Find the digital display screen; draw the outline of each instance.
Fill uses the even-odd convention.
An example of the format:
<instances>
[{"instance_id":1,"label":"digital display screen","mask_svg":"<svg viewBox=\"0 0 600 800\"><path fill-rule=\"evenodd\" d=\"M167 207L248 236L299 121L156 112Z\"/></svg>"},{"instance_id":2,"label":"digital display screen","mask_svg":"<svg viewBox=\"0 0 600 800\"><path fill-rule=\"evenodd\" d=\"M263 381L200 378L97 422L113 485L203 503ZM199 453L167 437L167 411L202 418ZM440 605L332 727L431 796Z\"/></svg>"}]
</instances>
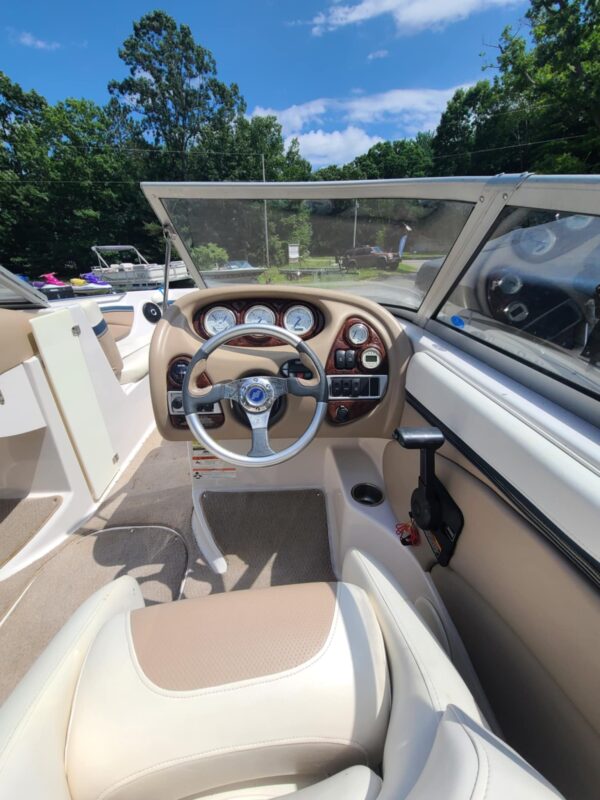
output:
<instances>
[{"instance_id":1,"label":"digital display screen","mask_svg":"<svg viewBox=\"0 0 600 800\"><path fill-rule=\"evenodd\" d=\"M378 359L378 357L374 355L369 355L365 356L365 361L372 362L376 362Z\"/></svg>"}]
</instances>

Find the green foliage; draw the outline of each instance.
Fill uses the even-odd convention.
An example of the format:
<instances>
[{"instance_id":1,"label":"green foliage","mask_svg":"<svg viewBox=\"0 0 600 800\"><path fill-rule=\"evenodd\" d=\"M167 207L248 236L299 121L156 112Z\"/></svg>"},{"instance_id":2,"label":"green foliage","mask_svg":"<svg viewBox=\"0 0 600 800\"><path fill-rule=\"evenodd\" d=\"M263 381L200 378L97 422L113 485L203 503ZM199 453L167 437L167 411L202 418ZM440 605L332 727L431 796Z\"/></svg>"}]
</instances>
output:
<instances>
[{"instance_id":1,"label":"green foliage","mask_svg":"<svg viewBox=\"0 0 600 800\"><path fill-rule=\"evenodd\" d=\"M177 171L179 178L185 179L187 172L186 154L190 147L205 145L204 138L212 140L211 132L223 130L245 111L245 105L235 84L227 85L218 80L215 61L211 53L196 42L189 27L185 25L178 26L175 20L163 11L152 11L133 24L133 34L126 39L118 54L129 69L129 75L122 81L110 81L109 88L110 93L140 119L142 128L156 146L164 145L172 153L171 169Z\"/></svg>"},{"instance_id":2,"label":"green foliage","mask_svg":"<svg viewBox=\"0 0 600 800\"><path fill-rule=\"evenodd\" d=\"M196 246L191 249L191 254L196 266L202 269L213 269L223 265L228 259L228 254L226 250L215 243L210 242L205 245Z\"/></svg>"},{"instance_id":3,"label":"green foliage","mask_svg":"<svg viewBox=\"0 0 600 800\"><path fill-rule=\"evenodd\" d=\"M286 246L286 251L288 244L299 244L300 260L309 257L313 231L311 221L310 209L306 203L301 202L299 203L287 202L278 204L281 213L281 217L279 226L280 236L285 240ZM287 262L287 250L285 256L285 261Z\"/></svg>"},{"instance_id":4,"label":"green foliage","mask_svg":"<svg viewBox=\"0 0 600 800\"><path fill-rule=\"evenodd\" d=\"M600 172L600 3L596 0L532 0L525 16L529 29L530 47L524 37L505 29L497 46L497 59L485 69L494 69L497 74L492 81L482 80L470 89L457 91L443 115L433 142L433 146L437 175L486 174L527 170L541 172Z\"/></svg>"},{"instance_id":5,"label":"green foliage","mask_svg":"<svg viewBox=\"0 0 600 800\"><path fill-rule=\"evenodd\" d=\"M67 99L52 105L34 91L27 92L0 71L0 264L33 277L52 269L68 277L90 268L92 244L133 243L150 259L162 259L163 235L138 186L141 180L254 181L268 181L353 180L509 172L581 173L600 172L600 0L531 0L525 17L527 36L505 29L486 68L494 75L456 93L449 102L435 133L419 133L415 138L379 143L347 164L312 171L294 139L287 147L276 117L245 117L246 106L237 86L219 80L214 56L194 39L191 28L156 10L137 20L119 52L127 71L126 78L109 82L110 100L104 107L84 99ZM313 255L339 256L351 245L354 211L352 200L338 200L322 212L304 203L269 203L269 263L275 268L288 263L287 244L299 242L303 261ZM215 202L208 236L198 239L197 222L191 217L182 221L184 235L199 246L202 267L239 257L261 267L268 263L264 239L264 204L240 204L233 217ZM436 210L426 204L367 201L358 220L358 240L395 248L399 223L417 221ZM210 252L211 242L220 242L222 253Z\"/></svg>"},{"instance_id":6,"label":"green foliage","mask_svg":"<svg viewBox=\"0 0 600 800\"><path fill-rule=\"evenodd\" d=\"M432 133L419 133L414 139L380 142L375 145L366 153L356 158L348 164L341 167L337 166L331 166L323 168L316 172L314 176L316 180L344 180L385 179L411 177L425 177L432 173L433 166Z\"/></svg>"}]
</instances>

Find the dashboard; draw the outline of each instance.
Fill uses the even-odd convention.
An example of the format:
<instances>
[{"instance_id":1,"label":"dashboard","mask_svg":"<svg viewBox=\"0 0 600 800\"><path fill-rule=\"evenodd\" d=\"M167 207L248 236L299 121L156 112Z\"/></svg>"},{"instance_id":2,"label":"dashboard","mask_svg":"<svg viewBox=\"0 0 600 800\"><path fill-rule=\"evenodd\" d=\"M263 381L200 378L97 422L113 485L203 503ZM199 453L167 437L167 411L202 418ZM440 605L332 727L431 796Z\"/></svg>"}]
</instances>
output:
<instances>
[{"instance_id":1,"label":"dashboard","mask_svg":"<svg viewBox=\"0 0 600 800\"><path fill-rule=\"evenodd\" d=\"M325 368L329 392L327 414L319 435L389 436L401 416L403 401L403 372L411 353L409 340L396 319L380 306L363 298L332 291L300 287L252 286L231 286L191 292L176 300L157 326L150 353L150 382L153 405L158 428L166 439L191 439L183 409L181 390L190 360L203 342L211 336L243 323L276 325L296 334L309 343ZM206 370L194 378L199 388L252 375L293 376L309 382L316 379L307 359L301 360L293 349L271 335L252 335L236 338L210 355ZM272 411L269 425L273 436L283 438L301 435L312 415L314 400L287 395L278 399ZM248 438L248 422L242 409L232 400L200 408L203 425L222 439Z\"/></svg>"},{"instance_id":2,"label":"dashboard","mask_svg":"<svg viewBox=\"0 0 600 800\"><path fill-rule=\"evenodd\" d=\"M317 334L323 329L323 315L313 304L303 303L276 298L258 297L230 301L202 306L194 313L193 319L196 332L204 339L227 330L239 324L276 325L296 334L306 341ZM280 343L271 337L253 336L232 340L231 345L254 347L271 346Z\"/></svg>"}]
</instances>

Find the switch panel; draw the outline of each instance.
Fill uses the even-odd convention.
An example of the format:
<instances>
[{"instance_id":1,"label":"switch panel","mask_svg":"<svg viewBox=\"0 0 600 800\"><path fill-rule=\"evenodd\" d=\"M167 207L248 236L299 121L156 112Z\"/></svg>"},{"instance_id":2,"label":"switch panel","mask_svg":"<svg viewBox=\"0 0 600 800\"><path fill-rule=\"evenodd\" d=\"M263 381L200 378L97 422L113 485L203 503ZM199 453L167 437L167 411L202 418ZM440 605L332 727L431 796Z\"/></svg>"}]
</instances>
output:
<instances>
[{"instance_id":1,"label":"switch panel","mask_svg":"<svg viewBox=\"0 0 600 800\"><path fill-rule=\"evenodd\" d=\"M328 376L329 394L329 398L354 400L357 399L369 399L374 400L381 399L385 392L387 385L388 375L379 375L367 377L352 375L342 375L340 376Z\"/></svg>"},{"instance_id":2,"label":"switch panel","mask_svg":"<svg viewBox=\"0 0 600 800\"><path fill-rule=\"evenodd\" d=\"M168 399L169 414L176 416L184 416L185 414L183 407L182 393L179 391L168 391L167 395ZM221 414L222 411L219 403L200 405L199 414Z\"/></svg>"}]
</instances>

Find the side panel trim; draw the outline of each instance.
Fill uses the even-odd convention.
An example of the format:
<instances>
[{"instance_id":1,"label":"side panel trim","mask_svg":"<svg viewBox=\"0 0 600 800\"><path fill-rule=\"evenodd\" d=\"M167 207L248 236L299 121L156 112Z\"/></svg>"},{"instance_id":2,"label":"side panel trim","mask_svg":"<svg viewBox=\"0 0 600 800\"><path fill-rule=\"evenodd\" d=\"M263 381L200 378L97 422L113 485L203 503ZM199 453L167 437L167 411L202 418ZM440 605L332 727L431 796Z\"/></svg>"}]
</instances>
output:
<instances>
[{"instance_id":1,"label":"side panel trim","mask_svg":"<svg viewBox=\"0 0 600 800\"><path fill-rule=\"evenodd\" d=\"M600 563L575 542L546 516L514 486L430 411L413 395L407 389L405 398L411 406L432 425L438 427L444 434L447 440L458 450L497 487L499 491L508 498L531 525L564 556L570 560L596 588L600 588Z\"/></svg>"}]
</instances>

